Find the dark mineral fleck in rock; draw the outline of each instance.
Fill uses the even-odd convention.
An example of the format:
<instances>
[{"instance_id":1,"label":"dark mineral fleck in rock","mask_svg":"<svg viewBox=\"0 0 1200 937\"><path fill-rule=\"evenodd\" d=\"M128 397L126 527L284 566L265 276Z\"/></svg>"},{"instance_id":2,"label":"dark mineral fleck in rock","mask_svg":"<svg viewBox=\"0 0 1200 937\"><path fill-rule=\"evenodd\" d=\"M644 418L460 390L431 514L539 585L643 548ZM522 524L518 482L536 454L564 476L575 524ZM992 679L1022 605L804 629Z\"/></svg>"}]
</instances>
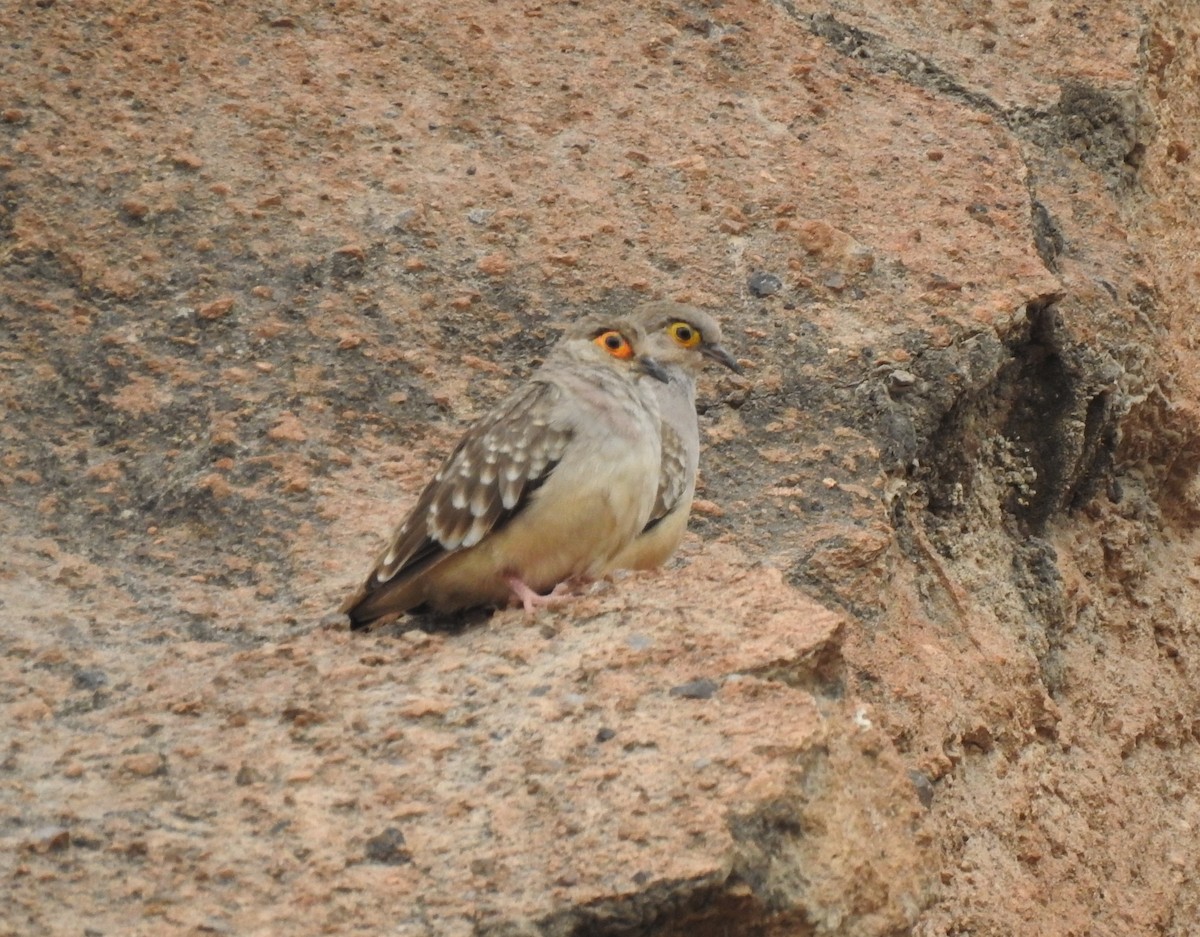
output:
<instances>
[{"instance_id":1,"label":"dark mineral fleck in rock","mask_svg":"<svg viewBox=\"0 0 1200 937\"><path fill-rule=\"evenodd\" d=\"M242 764L235 776L235 784L239 786L247 786L265 780L259 771L247 764Z\"/></svg>"},{"instance_id":2,"label":"dark mineral fleck in rock","mask_svg":"<svg viewBox=\"0 0 1200 937\"><path fill-rule=\"evenodd\" d=\"M96 690L108 683L107 675L102 670L91 668L78 670L73 677L73 684L76 689L87 690Z\"/></svg>"},{"instance_id":3,"label":"dark mineral fleck in rock","mask_svg":"<svg viewBox=\"0 0 1200 937\"><path fill-rule=\"evenodd\" d=\"M920 803L927 809L931 807L934 796L934 787L928 776L922 772L915 770L910 770L908 774L916 791Z\"/></svg>"},{"instance_id":4,"label":"dark mineral fleck in rock","mask_svg":"<svg viewBox=\"0 0 1200 937\"><path fill-rule=\"evenodd\" d=\"M390 827L367 841L365 853L366 859L371 862L390 865L400 865L411 861L411 855L405 847L405 839L401 831L393 827Z\"/></svg>"}]
</instances>

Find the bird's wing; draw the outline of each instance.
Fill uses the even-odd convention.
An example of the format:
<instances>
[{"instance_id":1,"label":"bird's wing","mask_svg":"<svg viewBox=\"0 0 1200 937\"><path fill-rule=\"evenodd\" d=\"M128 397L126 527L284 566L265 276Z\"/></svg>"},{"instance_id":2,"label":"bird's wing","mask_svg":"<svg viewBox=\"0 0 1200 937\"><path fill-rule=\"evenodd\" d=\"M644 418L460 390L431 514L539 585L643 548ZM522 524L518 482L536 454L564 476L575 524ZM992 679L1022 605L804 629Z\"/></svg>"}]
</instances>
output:
<instances>
[{"instance_id":1,"label":"bird's wing","mask_svg":"<svg viewBox=\"0 0 1200 937\"><path fill-rule=\"evenodd\" d=\"M416 506L397 530L368 581L383 584L427 568L443 556L478 544L486 535L502 527L524 507L530 495L543 484L562 457L573 435L572 428L551 419L564 391L554 384L535 381L471 425L420 497Z\"/></svg>"},{"instance_id":2,"label":"bird's wing","mask_svg":"<svg viewBox=\"0 0 1200 937\"><path fill-rule=\"evenodd\" d=\"M643 529L643 533L649 531L677 508L688 486L688 464L686 443L676 431L665 420L661 426L662 450L657 497L649 519Z\"/></svg>"}]
</instances>

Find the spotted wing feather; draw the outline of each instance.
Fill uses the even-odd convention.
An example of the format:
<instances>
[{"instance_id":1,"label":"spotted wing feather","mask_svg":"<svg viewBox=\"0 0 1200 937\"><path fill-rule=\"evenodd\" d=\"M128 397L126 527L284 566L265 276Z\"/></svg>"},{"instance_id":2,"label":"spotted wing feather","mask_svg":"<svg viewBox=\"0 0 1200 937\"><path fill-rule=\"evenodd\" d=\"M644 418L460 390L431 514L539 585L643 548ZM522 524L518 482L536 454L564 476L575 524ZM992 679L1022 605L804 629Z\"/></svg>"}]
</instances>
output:
<instances>
[{"instance_id":1,"label":"spotted wing feather","mask_svg":"<svg viewBox=\"0 0 1200 937\"><path fill-rule=\"evenodd\" d=\"M643 529L643 533L650 530L677 508L688 486L687 450L684 442L678 433L667 423L661 424L662 450L658 489L655 504L648 521Z\"/></svg>"},{"instance_id":2,"label":"spotted wing feather","mask_svg":"<svg viewBox=\"0 0 1200 937\"><path fill-rule=\"evenodd\" d=\"M534 382L472 425L421 495L415 508L401 525L370 579L379 585L420 571L447 554L476 545L489 533L500 528L521 510L530 495L543 483L563 455L573 433L569 426L556 425L551 418L562 392L553 384Z\"/></svg>"}]
</instances>

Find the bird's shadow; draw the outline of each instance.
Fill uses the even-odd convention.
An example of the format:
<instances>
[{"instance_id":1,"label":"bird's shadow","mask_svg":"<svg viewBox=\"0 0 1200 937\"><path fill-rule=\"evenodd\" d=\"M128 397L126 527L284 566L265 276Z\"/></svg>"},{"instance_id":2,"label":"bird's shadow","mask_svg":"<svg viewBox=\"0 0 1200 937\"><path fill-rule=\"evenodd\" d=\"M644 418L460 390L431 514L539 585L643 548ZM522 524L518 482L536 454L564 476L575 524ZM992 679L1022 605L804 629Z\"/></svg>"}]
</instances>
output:
<instances>
[{"instance_id":1,"label":"bird's shadow","mask_svg":"<svg viewBox=\"0 0 1200 937\"><path fill-rule=\"evenodd\" d=\"M457 612L449 613L424 610L411 612L401 616L394 621L367 629L368 634L397 636L413 630L430 634L458 635L487 623L498 610L493 608L473 608Z\"/></svg>"}]
</instances>

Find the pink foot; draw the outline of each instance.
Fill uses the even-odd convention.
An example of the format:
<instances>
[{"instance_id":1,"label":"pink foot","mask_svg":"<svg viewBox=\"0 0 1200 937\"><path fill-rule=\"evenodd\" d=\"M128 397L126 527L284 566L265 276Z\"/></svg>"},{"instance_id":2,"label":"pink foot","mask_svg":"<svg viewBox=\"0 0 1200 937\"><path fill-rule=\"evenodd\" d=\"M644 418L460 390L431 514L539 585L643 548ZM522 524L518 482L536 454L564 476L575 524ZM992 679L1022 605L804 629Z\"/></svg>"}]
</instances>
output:
<instances>
[{"instance_id":1,"label":"pink foot","mask_svg":"<svg viewBox=\"0 0 1200 937\"><path fill-rule=\"evenodd\" d=\"M515 575L505 576L505 581L516 598L521 601L528 616L533 616L539 606L546 607L560 604L564 598L558 592L558 587L550 595L542 595L536 592Z\"/></svg>"}]
</instances>

